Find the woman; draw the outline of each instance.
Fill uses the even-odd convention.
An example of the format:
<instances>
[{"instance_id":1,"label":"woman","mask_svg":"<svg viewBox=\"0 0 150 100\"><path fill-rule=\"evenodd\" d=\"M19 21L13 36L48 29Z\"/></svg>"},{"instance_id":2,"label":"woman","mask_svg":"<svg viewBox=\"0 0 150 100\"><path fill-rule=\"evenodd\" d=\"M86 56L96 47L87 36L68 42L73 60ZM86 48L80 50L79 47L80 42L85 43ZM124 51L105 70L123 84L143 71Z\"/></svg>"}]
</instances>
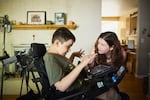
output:
<instances>
[{"instance_id":1,"label":"woman","mask_svg":"<svg viewBox=\"0 0 150 100\"><path fill-rule=\"evenodd\" d=\"M106 31L108 32L101 33L98 38L95 44L95 46L93 50L92 49L92 54L95 54L96 52L97 55L94 60L89 63L89 66L92 67L100 64L107 65L111 66L111 67L115 68L119 67L124 64L126 57L126 53L122 47L121 46L117 36L114 32ZM97 98L104 100L120 100L121 98L117 87L113 88L110 88L109 91L106 92L101 95L100 94Z\"/></svg>"},{"instance_id":2,"label":"woman","mask_svg":"<svg viewBox=\"0 0 150 100\"><path fill-rule=\"evenodd\" d=\"M109 65L113 67L114 68L119 67L124 64L124 63L126 59L126 53L122 47L121 48L120 41L118 39L117 35L113 32L107 31L108 32L101 33L98 38L95 44L95 46L93 50L92 49L92 54L95 53L97 53L98 54L96 58L92 61L91 61L90 65L92 66L95 65L93 66L100 64Z\"/></svg>"}]
</instances>

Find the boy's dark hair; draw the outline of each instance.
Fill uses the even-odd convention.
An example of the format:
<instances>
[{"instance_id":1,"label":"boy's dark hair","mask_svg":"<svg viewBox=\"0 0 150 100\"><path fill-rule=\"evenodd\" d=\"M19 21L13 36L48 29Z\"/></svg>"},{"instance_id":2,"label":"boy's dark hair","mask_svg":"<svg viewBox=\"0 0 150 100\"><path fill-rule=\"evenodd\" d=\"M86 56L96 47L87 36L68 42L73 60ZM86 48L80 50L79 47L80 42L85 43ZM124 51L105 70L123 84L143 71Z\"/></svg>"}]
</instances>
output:
<instances>
[{"instance_id":1,"label":"boy's dark hair","mask_svg":"<svg viewBox=\"0 0 150 100\"><path fill-rule=\"evenodd\" d=\"M61 27L57 29L54 33L52 38L52 42L53 44L55 40L58 40L62 42L62 43L70 39L72 39L75 43L76 38L75 40L75 37L72 32L68 29L64 27Z\"/></svg>"}]
</instances>

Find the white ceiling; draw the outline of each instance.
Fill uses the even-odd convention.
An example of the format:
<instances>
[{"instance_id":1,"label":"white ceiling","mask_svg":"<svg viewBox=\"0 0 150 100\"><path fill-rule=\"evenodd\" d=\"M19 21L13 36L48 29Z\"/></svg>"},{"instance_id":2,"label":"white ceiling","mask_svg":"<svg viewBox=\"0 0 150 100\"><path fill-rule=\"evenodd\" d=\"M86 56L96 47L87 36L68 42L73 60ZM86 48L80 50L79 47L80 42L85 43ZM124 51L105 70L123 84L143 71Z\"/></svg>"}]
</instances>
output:
<instances>
[{"instance_id":1,"label":"white ceiling","mask_svg":"<svg viewBox=\"0 0 150 100\"><path fill-rule=\"evenodd\" d=\"M105 16L118 16L122 15L127 12L128 12L133 9L138 8L138 0L102 0L102 14L103 18Z\"/></svg>"}]
</instances>

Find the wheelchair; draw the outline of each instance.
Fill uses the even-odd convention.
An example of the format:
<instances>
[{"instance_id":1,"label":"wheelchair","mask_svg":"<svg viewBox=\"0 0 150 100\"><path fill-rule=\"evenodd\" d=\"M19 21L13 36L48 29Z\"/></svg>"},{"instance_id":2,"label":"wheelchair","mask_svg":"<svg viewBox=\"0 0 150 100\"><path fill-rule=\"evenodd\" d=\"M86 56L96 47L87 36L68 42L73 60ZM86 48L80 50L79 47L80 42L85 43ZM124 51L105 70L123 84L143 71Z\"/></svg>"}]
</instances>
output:
<instances>
[{"instance_id":1,"label":"wheelchair","mask_svg":"<svg viewBox=\"0 0 150 100\"><path fill-rule=\"evenodd\" d=\"M38 73L40 77L33 80L34 83L40 82L42 87L38 94L40 95L38 99L41 100L78 100L94 100L96 96L101 94L107 91L112 87L118 87L116 86L120 83L124 76L127 71L127 68L123 66L120 67L120 68L113 70L114 69L109 69L101 72L97 74L92 75L91 73L85 72L87 74L88 80L85 84L86 84L85 87L68 92L60 92L57 90L56 90L54 86L50 86L50 85L46 71L46 69L44 63L43 56L44 56L46 52L46 48L44 44L38 43L32 43L31 46L30 50L33 58L34 64ZM121 96L122 100L129 100L129 96L125 93L121 92L119 92Z\"/></svg>"}]
</instances>

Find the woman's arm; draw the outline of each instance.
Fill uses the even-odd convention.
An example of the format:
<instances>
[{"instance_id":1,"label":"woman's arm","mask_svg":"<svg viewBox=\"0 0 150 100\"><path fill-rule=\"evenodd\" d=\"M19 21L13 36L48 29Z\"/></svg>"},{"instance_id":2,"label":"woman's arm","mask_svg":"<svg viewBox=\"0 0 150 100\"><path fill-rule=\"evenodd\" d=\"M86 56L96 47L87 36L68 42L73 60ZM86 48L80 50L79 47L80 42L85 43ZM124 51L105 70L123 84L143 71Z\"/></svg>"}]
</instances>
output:
<instances>
[{"instance_id":1,"label":"woman's arm","mask_svg":"<svg viewBox=\"0 0 150 100\"><path fill-rule=\"evenodd\" d=\"M94 58L90 60L88 64L89 67L93 67L95 62L95 58ZM93 47L90 54L96 54L95 49L95 47Z\"/></svg>"},{"instance_id":2,"label":"woman's arm","mask_svg":"<svg viewBox=\"0 0 150 100\"><path fill-rule=\"evenodd\" d=\"M122 47L121 50L122 50L123 62L121 62L125 65L127 61L127 50L126 49Z\"/></svg>"}]
</instances>

